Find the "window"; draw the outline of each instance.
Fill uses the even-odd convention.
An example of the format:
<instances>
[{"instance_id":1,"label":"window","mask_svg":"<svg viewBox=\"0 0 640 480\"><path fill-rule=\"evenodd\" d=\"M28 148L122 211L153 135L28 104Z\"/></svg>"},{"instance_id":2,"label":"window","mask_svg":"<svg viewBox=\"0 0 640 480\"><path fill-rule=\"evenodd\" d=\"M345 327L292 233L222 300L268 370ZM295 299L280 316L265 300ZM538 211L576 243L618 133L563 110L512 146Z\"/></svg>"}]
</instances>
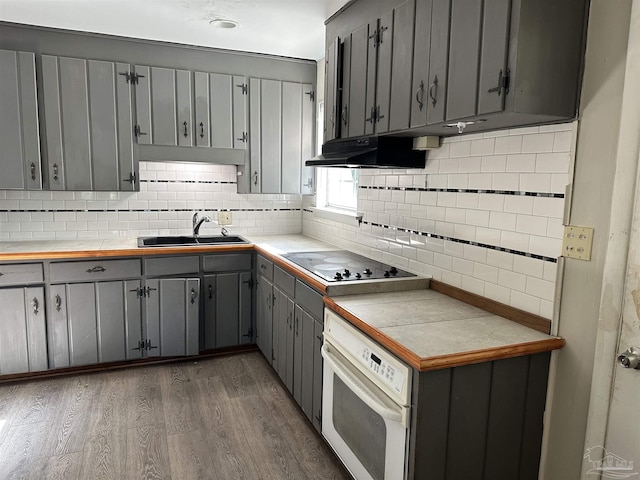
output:
<instances>
[{"instance_id":1,"label":"window","mask_svg":"<svg viewBox=\"0 0 640 480\"><path fill-rule=\"evenodd\" d=\"M355 215L357 211L358 169L334 168L317 168L316 173L317 178L316 207L327 210L331 210L349 215ZM324 109L324 102L320 102L318 106L317 131L317 151L320 152L323 141Z\"/></svg>"}]
</instances>

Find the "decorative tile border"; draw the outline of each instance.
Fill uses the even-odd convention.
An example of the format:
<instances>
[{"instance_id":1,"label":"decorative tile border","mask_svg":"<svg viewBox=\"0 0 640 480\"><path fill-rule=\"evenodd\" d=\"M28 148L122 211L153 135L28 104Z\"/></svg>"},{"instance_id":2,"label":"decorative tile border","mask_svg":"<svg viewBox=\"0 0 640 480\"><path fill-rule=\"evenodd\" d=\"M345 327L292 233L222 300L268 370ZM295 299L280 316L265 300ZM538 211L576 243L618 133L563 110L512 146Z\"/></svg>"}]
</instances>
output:
<instances>
[{"instance_id":1,"label":"decorative tile border","mask_svg":"<svg viewBox=\"0 0 640 480\"><path fill-rule=\"evenodd\" d=\"M359 186L358 189L371 190L382 190L405 191L432 192L463 193L490 194L520 196L527 196L553 198L564 198L565 194L559 193L533 192L525 191L498 190L476 189L466 189L444 188L409 187L370 186Z\"/></svg>"},{"instance_id":2,"label":"decorative tile border","mask_svg":"<svg viewBox=\"0 0 640 480\"><path fill-rule=\"evenodd\" d=\"M62 213L93 212L114 212L118 213L125 212L193 212L195 209L8 209L4 210L0 209L0 213ZM241 212L259 212L288 211L294 212L302 210L298 208L221 208L219 209L198 209L198 212L218 212L222 211Z\"/></svg>"}]
</instances>

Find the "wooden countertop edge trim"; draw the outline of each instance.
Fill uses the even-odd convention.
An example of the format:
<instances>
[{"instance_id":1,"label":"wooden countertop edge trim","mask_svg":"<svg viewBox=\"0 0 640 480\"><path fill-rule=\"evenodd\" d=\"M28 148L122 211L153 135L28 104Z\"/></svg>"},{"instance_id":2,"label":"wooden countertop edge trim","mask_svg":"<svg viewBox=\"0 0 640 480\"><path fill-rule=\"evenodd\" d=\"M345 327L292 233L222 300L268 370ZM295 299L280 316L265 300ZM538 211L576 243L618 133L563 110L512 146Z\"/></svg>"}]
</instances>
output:
<instances>
[{"instance_id":1,"label":"wooden countertop edge trim","mask_svg":"<svg viewBox=\"0 0 640 480\"><path fill-rule=\"evenodd\" d=\"M432 279L430 282L430 289L438 292L489 312L538 331L542 333L549 334L551 329L551 322L545 318L490 299Z\"/></svg>"},{"instance_id":2,"label":"wooden countertop edge trim","mask_svg":"<svg viewBox=\"0 0 640 480\"><path fill-rule=\"evenodd\" d=\"M308 274L292 263L278 255L263 248L257 245L253 245L256 252L266 257L276 265L300 279L325 296L327 291L327 286L320 282L314 277Z\"/></svg>"},{"instance_id":3,"label":"wooden countertop edge trim","mask_svg":"<svg viewBox=\"0 0 640 480\"><path fill-rule=\"evenodd\" d=\"M44 260L55 259L74 259L93 258L116 257L142 256L199 254L204 253L212 253L254 250L254 245L250 243L240 245L216 246L178 247L138 248L94 250L81 250L46 252L0 253L0 261Z\"/></svg>"},{"instance_id":4,"label":"wooden countertop edge trim","mask_svg":"<svg viewBox=\"0 0 640 480\"><path fill-rule=\"evenodd\" d=\"M566 344L563 338L553 337L543 340L518 344L459 353L422 358L383 333L377 329L364 322L349 311L340 306L330 297L325 297L324 302L326 306L361 330L418 371L427 371L454 367L495 360L539 353L560 349Z\"/></svg>"}]
</instances>

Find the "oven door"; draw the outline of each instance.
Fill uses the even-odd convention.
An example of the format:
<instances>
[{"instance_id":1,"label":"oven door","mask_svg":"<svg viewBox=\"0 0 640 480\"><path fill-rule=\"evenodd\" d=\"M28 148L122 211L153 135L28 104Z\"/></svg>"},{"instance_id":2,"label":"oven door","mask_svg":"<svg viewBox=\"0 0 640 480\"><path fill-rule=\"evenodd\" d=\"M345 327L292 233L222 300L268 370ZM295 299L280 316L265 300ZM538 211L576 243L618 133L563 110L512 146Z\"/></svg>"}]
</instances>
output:
<instances>
[{"instance_id":1,"label":"oven door","mask_svg":"<svg viewBox=\"0 0 640 480\"><path fill-rule=\"evenodd\" d=\"M409 407L398 405L353 366L349 362L326 338L322 350L324 361L322 423L322 434L356 480L401 480L405 479L406 449L408 438L408 427L403 425L409 417Z\"/></svg>"}]
</instances>

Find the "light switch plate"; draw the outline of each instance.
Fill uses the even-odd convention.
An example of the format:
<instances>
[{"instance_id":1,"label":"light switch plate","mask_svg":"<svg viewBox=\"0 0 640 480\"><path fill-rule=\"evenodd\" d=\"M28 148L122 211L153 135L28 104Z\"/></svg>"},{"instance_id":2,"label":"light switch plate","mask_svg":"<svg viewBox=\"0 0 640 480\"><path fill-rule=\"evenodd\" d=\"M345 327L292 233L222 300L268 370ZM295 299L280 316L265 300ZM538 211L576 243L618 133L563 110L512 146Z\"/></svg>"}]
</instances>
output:
<instances>
[{"instance_id":1,"label":"light switch plate","mask_svg":"<svg viewBox=\"0 0 640 480\"><path fill-rule=\"evenodd\" d=\"M217 221L218 225L224 226L226 225L230 225L232 222L232 213L229 211L220 211L218 212Z\"/></svg>"},{"instance_id":2,"label":"light switch plate","mask_svg":"<svg viewBox=\"0 0 640 480\"><path fill-rule=\"evenodd\" d=\"M586 227L567 225L564 229L562 251L562 256L572 258L589 261L591 257L592 244L593 240L594 229L590 227Z\"/></svg>"}]
</instances>

